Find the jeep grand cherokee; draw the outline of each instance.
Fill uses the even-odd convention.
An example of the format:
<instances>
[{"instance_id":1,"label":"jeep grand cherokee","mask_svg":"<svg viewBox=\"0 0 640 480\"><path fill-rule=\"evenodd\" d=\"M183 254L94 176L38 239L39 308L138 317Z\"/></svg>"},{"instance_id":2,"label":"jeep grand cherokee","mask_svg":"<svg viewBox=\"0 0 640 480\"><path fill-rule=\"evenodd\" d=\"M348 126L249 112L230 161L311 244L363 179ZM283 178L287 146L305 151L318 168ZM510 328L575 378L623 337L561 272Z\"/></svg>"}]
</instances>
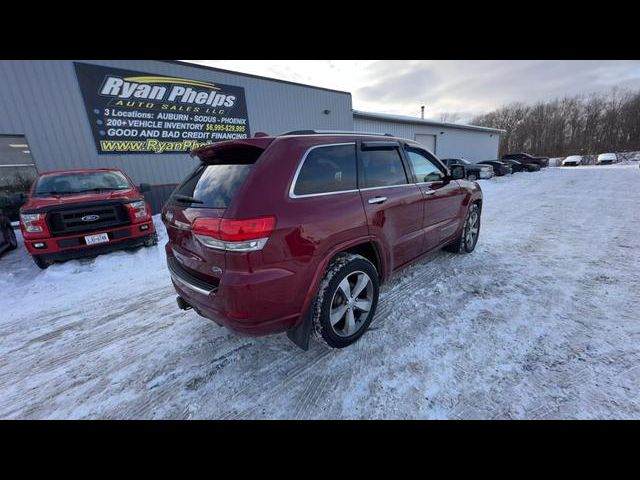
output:
<instances>
[{"instance_id":1,"label":"jeep grand cherokee","mask_svg":"<svg viewBox=\"0 0 640 480\"><path fill-rule=\"evenodd\" d=\"M346 347L360 338L375 315L380 285L402 268L443 247L455 252L473 252L478 238L483 195L477 183L465 180L464 166L456 165L450 169L415 141L374 134L303 131L280 135L221 142L192 151L201 164L179 185L163 209L163 220L170 236L165 250L180 309L190 309L234 330L255 336L287 331L290 339L306 350L310 332L324 344L336 348Z\"/></svg>"}]
</instances>

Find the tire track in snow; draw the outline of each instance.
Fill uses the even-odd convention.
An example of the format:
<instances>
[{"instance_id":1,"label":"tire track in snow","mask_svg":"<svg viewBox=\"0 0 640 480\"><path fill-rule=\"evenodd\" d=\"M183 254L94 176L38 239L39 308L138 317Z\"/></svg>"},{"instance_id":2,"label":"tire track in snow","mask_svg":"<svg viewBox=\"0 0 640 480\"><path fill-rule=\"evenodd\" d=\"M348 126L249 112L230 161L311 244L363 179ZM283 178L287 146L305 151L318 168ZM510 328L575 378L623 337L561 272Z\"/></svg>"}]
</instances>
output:
<instances>
[{"instance_id":1,"label":"tire track in snow","mask_svg":"<svg viewBox=\"0 0 640 480\"><path fill-rule=\"evenodd\" d=\"M324 390L324 386L329 382L330 374L320 372L312 379L307 384L307 386L303 392L301 400L297 402L294 415L291 417L294 419L301 419L306 417L307 412L311 410L316 404L317 400L321 395Z\"/></svg>"},{"instance_id":2,"label":"tire track in snow","mask_svg":"<svg viewBox=\"0 0 640 480\"><path fill-rule=\"evenodd\" d=\"M283 392L290 386L295 387L295 383L298 379L309 371L313 369L326 358L330 356L333 352L329 349L317 346L315 351L310 358L298 358L298 364L294 366L286 372L282 378L275 378L261 385L262 393L257 395L253 404L237 412L229 412L221 418L230 419L253 418L255 413L261 408L264 403Z\"/></svg>"}]
</instances>

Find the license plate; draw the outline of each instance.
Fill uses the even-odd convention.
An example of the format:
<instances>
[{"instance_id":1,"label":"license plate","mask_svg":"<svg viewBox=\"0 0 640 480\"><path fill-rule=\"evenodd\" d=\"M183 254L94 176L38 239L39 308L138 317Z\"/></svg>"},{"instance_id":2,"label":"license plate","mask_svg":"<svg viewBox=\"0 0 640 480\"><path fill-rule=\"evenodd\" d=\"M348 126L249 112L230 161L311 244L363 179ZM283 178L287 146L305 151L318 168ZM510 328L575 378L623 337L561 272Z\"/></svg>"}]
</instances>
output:
<instances>
[{"instance_id":1,"label":"license plate","mask_svg":"<svg viewBox=\"0 0 640 480\"><path fill-rule=\"evenodd\" d=\"M97 244L104 243L109 241L108 234L106 233L102 233L100 234L90 235L84 237L87 245L92 245Z\"/></svg>"}]
</instances>

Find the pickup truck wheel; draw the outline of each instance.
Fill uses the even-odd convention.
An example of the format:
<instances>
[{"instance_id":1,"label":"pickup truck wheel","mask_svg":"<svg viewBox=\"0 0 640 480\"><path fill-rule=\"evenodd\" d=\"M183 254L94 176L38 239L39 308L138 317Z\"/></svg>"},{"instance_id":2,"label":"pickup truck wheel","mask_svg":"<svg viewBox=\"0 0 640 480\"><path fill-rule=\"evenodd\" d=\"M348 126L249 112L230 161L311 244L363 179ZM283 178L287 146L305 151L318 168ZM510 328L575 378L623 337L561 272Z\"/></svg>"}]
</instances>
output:
<instances>
[{"instance_id":1,"label":"pickup truck wheel","mask_svg":"<svg viewBox=\"0 0 640 480\"><path fill-rule=\"evenodd\" d=\"M477 178L476 174L472 173L468 175L468 180L472 181L476 181L477 179Z\"/></svg>"},{"instance_id":2,"label":"pickup truck wheel","mask_svg":"<svg viewBox=\"0 0 640 480\"><path fill-rule=\"evenodd\" d=\"M158 238L157 233L153 233L145 238L144 243L144 247L149 247L157 245L158 241Z\"/></svg>"},{"instance_id":3,"label":"pickup truck wheel","mask_svg":"<svg viewBox=\"0 0 640 480\"><path fill-rule=\"evenodd\" d=\"M9 247L8 250L13 250L17 248L17 240L14 229L9 225L7 228L7 233L6 237L8 240Z\"/></svg>"},{"instance_id":4,"label":"pickup truck wheel","mask_svg":"<svg viewBox=\"0 0 640 480\"><path fill-rule=\"evenodd\" d=\"M316 338L322 343L331 348L343 348L355 342L363 335L375 314L379 295L379 286L378 273L374 265L368 260L360 255L350 254L338 254L330 264L320 285L319 292L314 306L313 329Z\"/></svg>"},{"instance_id":5,"label":"pickup truck wheel","mask_svg":"<svg viewBox=\"0 0 640 480\"><path fill-rule=\"evenodd\" d=\"M477 203L475 203L469 208L461 234L455 241L444 247L444 250L456 253L471 253L475 248L478 239L480 227L480 209Z\"/></svg>"},{"instance_id":6,"label":"pickup truck wheel","mask_svg":"<svg viewBox=\"0 0 640 480\"><path fill-rule=\"evenodd\" d=\"M41 269L45 269L49 267L49 266L53 264L53 262L42 257L43 256L34 255L32 258L35 264Z\"/></svg>"}]
</instances>

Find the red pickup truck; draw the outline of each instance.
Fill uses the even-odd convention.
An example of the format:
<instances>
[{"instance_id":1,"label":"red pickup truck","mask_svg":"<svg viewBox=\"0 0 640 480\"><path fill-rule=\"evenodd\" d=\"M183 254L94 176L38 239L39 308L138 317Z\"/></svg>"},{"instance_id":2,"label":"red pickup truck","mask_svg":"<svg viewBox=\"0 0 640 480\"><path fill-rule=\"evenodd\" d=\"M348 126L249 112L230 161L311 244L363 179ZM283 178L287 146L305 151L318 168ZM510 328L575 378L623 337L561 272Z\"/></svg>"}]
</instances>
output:
<instances>
[{"instance_id":1,"label":"red pickup truck","mask_svg":"<svg viewBox=\"0 0 640 480\"><path fill-rule=\"evenodd\" d=\"M33 183L27 201L20 209L20 226L26 247L37 266L43 269L57 261L96 255L117 249L157 245L157 236L151 216L151 210L141 193L149 190L147 183L136 187L129 177L118 169L81 169L47 172L40 174Z\"/></svg>"}]
</instances>

